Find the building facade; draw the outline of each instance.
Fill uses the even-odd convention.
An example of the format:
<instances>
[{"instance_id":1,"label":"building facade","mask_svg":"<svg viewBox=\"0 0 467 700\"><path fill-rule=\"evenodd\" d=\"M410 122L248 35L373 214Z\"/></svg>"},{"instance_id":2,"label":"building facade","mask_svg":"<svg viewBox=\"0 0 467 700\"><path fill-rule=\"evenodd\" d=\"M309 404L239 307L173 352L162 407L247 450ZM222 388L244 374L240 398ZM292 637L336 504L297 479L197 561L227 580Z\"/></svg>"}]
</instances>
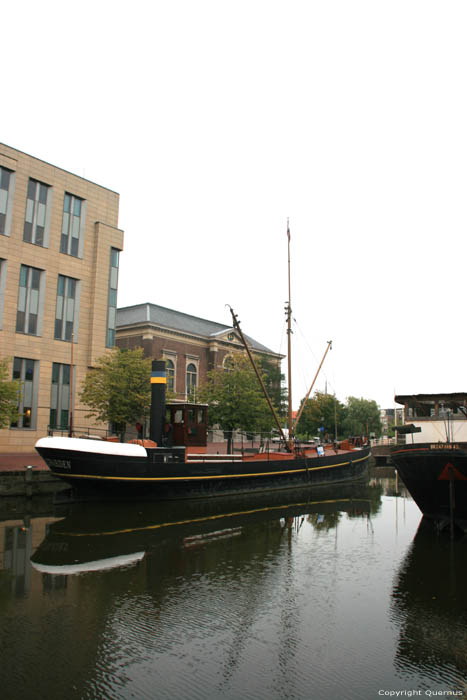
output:
<instances>
[{"instance_id":1,"label":"building facade","mask_svg":"<svg viewBox=\"0 0 467 700\"><path fill-rule=\"evenodd\" d=\"M0 452L31 452L37 439L47 434L48 428L68 430L72 421L73 428L96 425L85 417L87 409L79 403L79 390L87 371L104 352L115 344L119 255L123 248L123 233L118 227L119 194L5 145L0 143L0 358L8 358L12 378L19 380L22 389L18 399L19 417L11 426L0 430Z\"/></svg>"},{"instance_id":2,"label":"building facade","mask_svg":"<svg viewBox=\"0 0 467 700\"><path fill-rule=\"evenodd\" d=\"M168 380L168 392L177 400L185 400L195 395L197 387L202 383L210 369L225 367L234 352L245 352L238 332L234 328L150 303L117 309L116 342L118 347L128 349L143 348L145 356L166 361ZM247 341L255 355L266 357L279 366L283 356L272 351L248 336Z\"/></svg>"}]
</instances>

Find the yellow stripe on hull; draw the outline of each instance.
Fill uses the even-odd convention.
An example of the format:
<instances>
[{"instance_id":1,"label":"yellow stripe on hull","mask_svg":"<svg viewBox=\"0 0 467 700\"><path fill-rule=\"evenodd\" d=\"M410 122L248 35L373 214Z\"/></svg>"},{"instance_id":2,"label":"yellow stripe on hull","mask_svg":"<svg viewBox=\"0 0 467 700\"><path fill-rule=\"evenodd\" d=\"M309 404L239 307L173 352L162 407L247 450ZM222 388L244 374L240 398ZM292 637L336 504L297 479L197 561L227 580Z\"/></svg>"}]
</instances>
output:
<instances>
[{"instance_id":1,"label":"yellow stripe on hull","mask_svg":"<svg viewBox=\"0 0 467 700\"><path fill-rule=\"evenodd\" d=\"M308 468L304 467L299 469L256 473L233 474L198 476L174 477L128 477L89 475L51 472L60 477L66 476L67 479L74 478L85 479L142 482L161 482L196 481L220 479L230 479L256 477L278 476L303 472L335 468L347 465L348 461L337 464L318 466ZM369 457L368 456L351 461L355 463L363 461Z\"/></svg>"}]
</instances>

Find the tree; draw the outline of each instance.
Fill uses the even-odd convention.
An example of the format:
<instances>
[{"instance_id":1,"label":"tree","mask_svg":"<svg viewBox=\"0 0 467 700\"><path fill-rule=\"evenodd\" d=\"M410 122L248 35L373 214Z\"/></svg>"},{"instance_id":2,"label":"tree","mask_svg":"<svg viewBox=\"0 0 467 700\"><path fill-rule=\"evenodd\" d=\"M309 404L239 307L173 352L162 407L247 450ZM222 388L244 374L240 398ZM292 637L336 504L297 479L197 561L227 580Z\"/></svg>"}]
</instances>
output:
<instances>
[{"instance_id":1,"label":"tree","mask_svg":"<svg viewBox=\"0 0 467 700\"><path fill-rule=\"evenodd\" d=\"M277 409L280 416L284 416L287 411L287 393L283 385L284 376L281 372L280 364L263 354L260 358L260 363L261 369L264 374L264 379L263 379L267 392L273 404Z\"/></svg>"},{"instance_id":2,"label":"tree","mask_svg":"<svg viewBox=\"0 0 467 700\"><path fill-rule=\"evenodd\" d=\"M95 367L87 373L80 396L81 401L91 410L86 417L95 417L106 423L113 423L117 425L123 441L127 423L133 423L148 415L151 401L150 375L151 371L151 358L144 358L142 347L134 350L123 350L115 349L110 351L98 359Z\"/></svg>"},{"instance_id":3,"label":"tree","mask_svg":"<svg viewBox=\"0 0 467 700\"><path fill-rule=\"evenodd\" d=\"M342 431L342 425L344 410L343 404L332 395L321 392L315 392L314 396L308 400L296 428L296 433L309 439L319 434L323 437L327 436L332 439L336 433L336 424L339 435Z\"/></svg>"},{"instance_id":4,"label":"tree","mask_svg":"<svg viewBox=\"0 0 467 700\"><path fill-rule=\"evenodd\" d=\"M353 397L347 397L347 402L345 408L344 427L347 435L368 435L373 431L378 437L382 432L382 426L380 416L380 410L376 401Z\"/></svg>"},{"instance_id":5,"label":"tree","mask_svg":"<svg viewBox=\"0 0 467 700\"><path fill-rule=\"evenodd\" d=\"M229 433L228 451L232 450L232 433L236 430L241 430L249 432L270 432L274 423L273 417L259 385L259 383L247 357L239 354L232 357L227 368L223 369L217 368L208 372L206 382L200 386L198 397L199 401L209 404L208 418L210 426L218 425L223 430Z\"/></svg>"},{"instance_id":6,"label":"tree","mask_svg":"<svg viewBox=\"0 0 467 700\"><path fill-rule=\"evenodd\" d=\"M10 373L8 359L0 359L0 428L7 427L18 418L18 399L21 389L19 381L9 379Z\"/></svg>"}]
</instances>

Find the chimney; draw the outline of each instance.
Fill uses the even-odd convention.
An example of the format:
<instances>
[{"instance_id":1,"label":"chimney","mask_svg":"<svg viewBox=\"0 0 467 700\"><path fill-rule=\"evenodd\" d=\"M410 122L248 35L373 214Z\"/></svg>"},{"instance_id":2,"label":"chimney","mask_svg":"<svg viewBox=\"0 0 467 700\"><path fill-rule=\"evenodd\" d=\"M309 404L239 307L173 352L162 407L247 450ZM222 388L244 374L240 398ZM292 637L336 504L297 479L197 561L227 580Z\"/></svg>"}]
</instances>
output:
<instances>
[{"instance_id":1,"label":"chimney","mask_svg":"<svg viewBox=\"0 0 467 700\"><path fill-rule=\"evenodd\" d=\"M165 415L166 379L166 364L164 360L153 360L151 374L151 398L150 421L150 439L157 443L159 447L162 443L162 432Z\"/></svg>"}]
</instances>

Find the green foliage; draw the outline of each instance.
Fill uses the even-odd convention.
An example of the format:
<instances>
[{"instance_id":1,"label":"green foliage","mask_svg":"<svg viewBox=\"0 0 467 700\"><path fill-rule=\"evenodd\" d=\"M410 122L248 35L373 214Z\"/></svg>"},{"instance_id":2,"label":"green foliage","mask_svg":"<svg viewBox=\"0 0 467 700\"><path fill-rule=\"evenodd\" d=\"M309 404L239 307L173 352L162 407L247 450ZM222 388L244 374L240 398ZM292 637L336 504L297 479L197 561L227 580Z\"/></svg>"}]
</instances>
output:
<instances>
[{"instance_id":1,"label":"green foliage","mask_svg":"<svg viewBox=\"0 0 467 700\"><path fill-rule=\"evenodd\" d=\"M313 438L318 435L327 436L332 440L335 435L337 422L337 431L339 435L342 433L342 425L344 413L344 405L333 396L320 392L316 392L312 398L308 400L296 428L297 435L307 439ZM324 427L324 431L320 431L320 427Z\"/></svg>"},{"instance_id":2,"label":"green foliage","mask_svg":"<svg viewBox=\"0 0 467 700\"><path fill-rule=\"evenodd\" d=\"M274 421L271 412L262 392L259 383L247 357L239 354L233 357L228 369L221 369L217 368L208 372L206 382L199 387L198 400L209 405L209 422L210 426L217 425L225 431L241 430L251 432L269 432L272 428Z\"/></svg>"},{"instance_id":3,"label":"green foliage","mask_svg":"<svg viewBox=\"0 0 467 700\"><path fill-rule=\"evenodd\" d=\"M373 432L378 436L382 434L382 426L380 416L380 410L376 401L353 397L348 397L345 409L344 428L347 435L368 435Z\"/></svg>"},{"instance_id":4,"label":"green foliage","mask_svg":"<svg viewBox=\"0 0 467 700\"><path fill-rule=\"evenodd\" d=\"M10 373L8 363L8 359L2 359L0 362L0 428L7 427L18 418L18 399L21 387L18 381L9 379Z\"/></svg>"},{"instance_id":5,"label":"green foliage","mask_svg":"<svg viewBox=\"0 0 467 700\"><path fill-rule=\"evenodd\" d=\"M134 423L149 413L151 394L150 380L151 366L151 358L144 358L142 348L131 350L113 349L98 359L95 367L87 373L80 396L82 402L88 407L90 411L87 417L95 417L105 423L112 423L120 425L123 433L127 423Z\"/></svg>"},{"instance_id":6,"label":"green foliage","mask_svg":"<svg viewBox=\"0 0 467 700\"><path fill-rule=\"evenodd\" d=\"M268 394L273 404L277 409L279 415L284 416L287 411L287 395L283 385L284 376L281 372L280 364L273 360L268 356L262 355L260 359L260 363L263 374L263 380Z\"/></svg>"}]
</instances>

